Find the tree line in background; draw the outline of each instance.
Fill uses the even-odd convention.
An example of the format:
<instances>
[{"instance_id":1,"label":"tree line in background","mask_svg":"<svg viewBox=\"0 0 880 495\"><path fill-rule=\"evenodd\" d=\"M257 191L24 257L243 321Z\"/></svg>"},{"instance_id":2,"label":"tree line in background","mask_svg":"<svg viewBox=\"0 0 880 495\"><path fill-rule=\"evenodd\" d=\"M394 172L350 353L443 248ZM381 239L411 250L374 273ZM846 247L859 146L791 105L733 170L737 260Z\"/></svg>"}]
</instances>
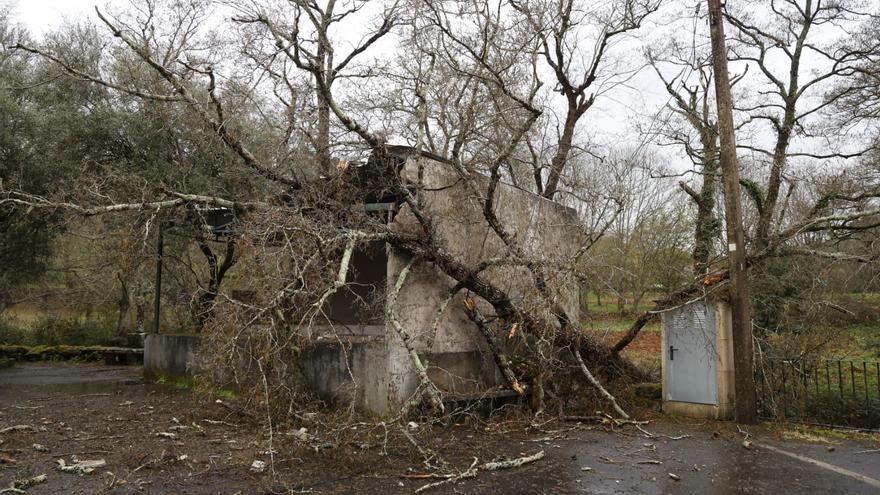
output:
<instances>
[{"instance_id":1,"label":"tree line in background","mask_svg":"<svg viewBox=\"0 0 880 495\"><path fill-rule=\"evenodd\" d=\"M20 303L49 288L75 307L92 306L112 315L114 331L122 335L143 327L150 317L158 231L166 232L168 325L228 335L228 330L268 319L271 328L261 353L278 373L295 326L323 318L315 304L337 290L354 246L377 240L435 265L453 281L449 298L466 289L488 303L490 331L506 335L515 324L533 336L526 359L539 364L510 372L538 388L561 367L560 354L582 357L610 380L631 369L618 354L658 312L722 287L727 276L713 78L703 2L535 0L481 1L423 0L319 2L254 0L194 1L152 0L98 14L99 21L65 26L35 40L5 12L0 17L0 226L0 309ZM833 315L853 315L845 294L875 291L880 157L880 51L878 13L871 4L845 0L776 0L738 3L725 9L757 330L761 333L799 331ZM536 289L533 301L518 300L482 275L497 259L474 266L449 256L420 205L418 178L401 179L387 153L388 143L405 143L448 162L472 188L492 232L508 249L505 262L529 271ZM497 219L493 203L499 182L505 182L575 209L585 242L564 268L525 256L521 240ZM620 313L634 313L636 321L618 344L609 346L579 333L581 322L554 305L543 281L568 273L580 280L585 308L609 295ZM391 232L377 218L351 211L351 172L368 157L386 169L387 186L418 219L424 234L414 238ZM617 109L620 130L597 129L609 101L641 97L667 102L658 112ZM205 232L204 211L219 206L236 212L239 235L219 242ZM228 288L252 289L254 300L236 300ZM280 394L288 386L280 373L271 386ZM531 315L527 307L549 306L549 315Z\"/></svg>"}]
</instances>

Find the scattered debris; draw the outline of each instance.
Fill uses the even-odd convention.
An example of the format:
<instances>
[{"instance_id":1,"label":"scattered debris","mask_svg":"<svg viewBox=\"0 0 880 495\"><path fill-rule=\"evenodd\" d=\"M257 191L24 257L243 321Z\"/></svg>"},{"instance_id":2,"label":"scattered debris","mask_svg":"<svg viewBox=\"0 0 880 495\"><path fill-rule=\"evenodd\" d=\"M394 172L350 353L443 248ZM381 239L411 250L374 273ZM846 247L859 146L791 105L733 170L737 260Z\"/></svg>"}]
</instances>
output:
<instances>
[{"instance_id":1,"label":"scattered debris","mask_svg":"<svg viewBox=\"0 0 880 495\"><path fill-rule=\"evenodd\" d=\"M23 479L19 479L14 482L16 488L23 489L29 488L36 485L43 483L47 480L47 474L41 474L30 478Z\"/></svg>"},{"instance_id":2,"label":"scattered debris","mask_svg":"<svg viewBox=\"0 0 880 495\"><path fill-rule=\"evenodd\" d=\"M177 439L178 435L176 433L166 432L157 432L156 435L158 437L170 439L173 439L171 440Z\"/></svg>"},{"instance_id":3,"label":"scattered debris","mask_svg":"<svg viewBox=\"0 0 880 495\"><path fill-rule=\"evenodd\" d=\"M737 428L738 432L744 435L744 438L741 444L744 448L751 450L752 443L749 439L750 435L750 433L737 426Z\"/></svg>"},{"instance_id":4,"label":"scattered debris","mask_svg":"<svg viewBox=\"0 0 880 495\"><path fill-rule=\"evenodd\" d=\"M44 427L37 427L30 425L21 424L7 427L0 429L0 434L4 434L12 432L33 432L31 433L40 432L44 432L48 430Z\"/></svg>"},{"instance_id":5,"label":"scattered debris","mask_svg":"<svg viewBox=\"0 0 880 495\"><path fill-rule=\"evenodd\" d=\"M648 460L637 461L636 464L644 464L661 465L662 463L661 461L657 460L650 459Z\"/></svg>"},{"instance_id":6,"label":"scattered debris","mask_svg":"<svg viewBox=\"0 0 880 495\"><path fill-rule=\"evenodd\" d=\"M57 461L62 472L81 474L91 474L95 469L106 466L106 462L104 459L80 461L73 457L73 463L68 465L62 458Z\"/></svg>"},{"instance_id":7,"label":"scattered debris","mask_svg":"<svg viewBox=\"0 0 880 495\"><path fill-rule=\"evenodd\" d=\"M313 436L307 433L307 429L304 427L302 427L297 430L292 431L287 434L290 436L292 436L299 440L303 442L307 442L313 439Z\"/></svg>"},{"instance_id":8,"label":"scattered debris","mask_svg":"<svg viewBox=\"0 0 880 495\"><path fill-rule=\"evenodd\" d=\"M668 473L669 478L670 478L675 481L680 481L681 477L676 474L672 473Z\"/></svg>"},{"instance_id":9,"label":"scattered debris","mask_svg":"<svg viewBox=\"0 0 880 495\"><path fill-rule=\"evenodd\" d=\"M49 448L43 445L38 443L34 443L33 445L32 443L32 447L35 451L42 452L48 452Z\"/></svg>"},{"instance_id":10,"label":"scattered debris","mask_svg":"<svg viewBox=\"0 0 880 495\"><path fill-rule=\"evenodd\" d=\"M237 424L231 423L225 421L221 421L208 419L203 419L202 421L208 424L213 425L223 425L235 428L239 427L238 426Z\"/></svg>"},{"instance_id":11,"label":"scattered debris","mask_svg":"<svg viewBox=\"0 0 880 495\"><path fill-rule=\"evenodd\" d=\"M40 474L40 475L25 479L19 479L14 481L6 488L0 489L0 494L7 493L26 493L24 490L35 485L43 483L47 480L47 476L44 474Z\"/></svg>"},{"instance_id":12,"label":"scattered debris","mask_svg":"<svg viewBox=\"0 0 880 495\"><path fill-rule=\"evenodd\" d=\"M250 471L256 473L260 473L264 472L266 468L266 464L264 461L258 460L254 460L250 467Z\"/></svg>"},{"instance_id":13,"label":"scattered debris","mask_svg":"<svg viewBox=\"0 0 880 495\"><path fill-rule=\"evenodd\" d=\"M585 466L580 469L580 470L586 472L593 471L593 468L588 466Z\"/></svg>"}]
</instances>

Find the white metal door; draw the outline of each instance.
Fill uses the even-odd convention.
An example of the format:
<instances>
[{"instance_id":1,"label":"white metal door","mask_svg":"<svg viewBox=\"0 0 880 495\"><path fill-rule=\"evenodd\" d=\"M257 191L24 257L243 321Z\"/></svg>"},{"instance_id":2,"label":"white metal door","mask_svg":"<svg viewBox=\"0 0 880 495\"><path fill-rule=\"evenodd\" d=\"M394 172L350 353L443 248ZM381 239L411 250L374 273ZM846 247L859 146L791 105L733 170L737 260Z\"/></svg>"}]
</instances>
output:
<instances>
[{"instance_id":1,"label":"white metal door","mask_svg":"<svg viewBox=\"0 0 880 495\"><path fill-rule=\"evenodd\" d=\"M717 404L715 325L714 311L703 301L697 301L675 311L666 318L666 342L665 357L667 365L667 400L706 404Z\"/></svg>"}]
</instances>

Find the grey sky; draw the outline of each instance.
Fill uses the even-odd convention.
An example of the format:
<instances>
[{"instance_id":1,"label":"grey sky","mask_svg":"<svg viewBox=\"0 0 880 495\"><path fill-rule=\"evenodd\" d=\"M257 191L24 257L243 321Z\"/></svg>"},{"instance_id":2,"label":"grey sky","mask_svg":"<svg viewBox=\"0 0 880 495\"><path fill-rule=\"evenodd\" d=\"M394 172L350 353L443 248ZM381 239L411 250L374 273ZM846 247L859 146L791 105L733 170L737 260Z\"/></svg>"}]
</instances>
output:
<instances>
[{"instance_id":1,"label":"grey sky","mask_svg":"<svg viewBox=\"0 0 880 495\"><path fill-rule=\"evenodd\" d=\"M24 24L35 34L41 34L62 23L65 18L72 20L85 15L92 15L92 9L96 4L103 6L106 2L97 2L93 0L0 0L0 4L12 4L15 17Z\"/></svg>"},{"instance_id":2,"label":"grey sky","mask_svg":"<svg viewBox=\"0 0 880 495\"><path fill-rule=\"evenodd\" d=\"M613 145L629 148L638 147L645 138L634 130L635 121L647 122L670 99L651 70L643 70L625 84L601 96L580 125L581 132L589 136L589 141L598 144ZM38 37L65 22L85 18L96 19L93 8L122 3L122 0L0 0L0 6L13 5L13 16L25 26ZM633 40L625 45L627 52L631 52L634 57L640 57L644 46L660 41L671 35L668 30L675 26L665 25L661 23L643 27L644 36L639 40ZM687 162L673 150L664 147L664 152L677 166L685 166Z\"/></svg>"}]
</instances>

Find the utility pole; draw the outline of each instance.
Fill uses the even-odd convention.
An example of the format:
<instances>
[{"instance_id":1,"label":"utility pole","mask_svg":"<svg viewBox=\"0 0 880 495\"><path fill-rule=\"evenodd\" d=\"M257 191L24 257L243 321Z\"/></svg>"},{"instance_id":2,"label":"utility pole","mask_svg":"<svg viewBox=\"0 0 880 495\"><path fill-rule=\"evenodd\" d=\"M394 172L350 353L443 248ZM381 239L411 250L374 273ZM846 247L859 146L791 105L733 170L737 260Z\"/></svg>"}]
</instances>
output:
<instances>
[{"instance_id":1,"label":"utility pole","mask_svg":"<svg viewBox=\"0 0 880 495\"><path fill-rule=\"evenodd\" d=\"M723 21L721 0L708 0L710 29L720 145L720 165L722 170L730 276L730 286L732 313L733 354L735 381L735 420L740 423L753 424L757 422L756 394L753 367L753 350L750 295L742 219L741 197L732 110L732 102Z\"/></svg>"}]
</instances>

